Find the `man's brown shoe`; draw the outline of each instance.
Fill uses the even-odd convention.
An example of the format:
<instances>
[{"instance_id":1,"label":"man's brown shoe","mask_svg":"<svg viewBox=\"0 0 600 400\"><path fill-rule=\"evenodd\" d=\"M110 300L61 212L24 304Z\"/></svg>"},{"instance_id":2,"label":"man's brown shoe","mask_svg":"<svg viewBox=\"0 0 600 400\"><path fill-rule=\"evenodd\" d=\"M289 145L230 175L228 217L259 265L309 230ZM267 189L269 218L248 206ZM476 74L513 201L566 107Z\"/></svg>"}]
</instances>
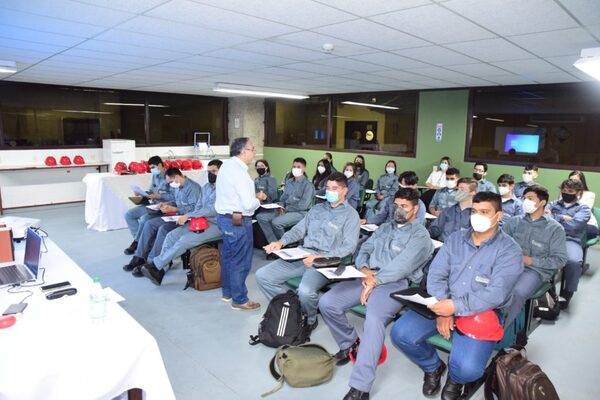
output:
<instances>
[{"instance_id":1,"label":"man's brown shoe","mask_svg":"<svg viewBox=\"0 0 600 400\"><path fill-rule=\"evenodd\" d=\"M232 303L231 306L232 309L238 311L246 311L257 310L260 308L260 304L256 302L249 300L249 301L243 304L236 304Z\"/></svg>"}]
</instances>

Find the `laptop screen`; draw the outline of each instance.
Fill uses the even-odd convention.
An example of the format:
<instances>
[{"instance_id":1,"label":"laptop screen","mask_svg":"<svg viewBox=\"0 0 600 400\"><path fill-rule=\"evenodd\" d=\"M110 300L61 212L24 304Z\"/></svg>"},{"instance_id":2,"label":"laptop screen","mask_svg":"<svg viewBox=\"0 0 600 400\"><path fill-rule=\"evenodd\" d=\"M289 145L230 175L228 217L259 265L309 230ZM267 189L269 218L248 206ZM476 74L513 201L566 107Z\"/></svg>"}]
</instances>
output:
<instances>
[{"instance_id":1,"label":"laptop screen","mask_svg":"<svg viewBox=\"0 0 600 400\"><path fill-rule=\"evenodd\" d=\"M34 277L37 277L37 274L40 260L41 248L41 237L35 232L31 228L27 228L27 232L25 248L24 263L26 267L30 270Z\"/></svg>"}]
</instances>

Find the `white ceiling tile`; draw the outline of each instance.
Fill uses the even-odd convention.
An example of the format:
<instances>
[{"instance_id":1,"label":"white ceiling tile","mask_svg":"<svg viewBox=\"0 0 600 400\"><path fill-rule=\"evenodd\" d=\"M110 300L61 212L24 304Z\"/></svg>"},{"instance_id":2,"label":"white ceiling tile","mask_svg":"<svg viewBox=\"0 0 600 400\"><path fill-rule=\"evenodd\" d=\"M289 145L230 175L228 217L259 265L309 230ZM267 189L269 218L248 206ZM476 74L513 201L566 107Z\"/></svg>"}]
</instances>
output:
<instances>
[{"instance_id":1,"label":"white ceiling tile","mask_svg":"<svg viewBox=\"0 0 600 400\"><path fill-rule=\"evenodd\" d=\"M408 70L408 72L412 72L432 78L437 79L449 80L453 81L454 78L459 78L464 77L464 74L454 71L439 67L429 67L425 68L420 68L412 70Z\"/></svg>"},{"instance_id":2,"label":"white ceiling tile","mask_svg":"<svg viewBox=\"0 0 600 400\"><path fill-rule=\"evenodd\" d=\"M247 70L257 68L264 67L264 65L257 64L244 61L235 60L220 58L213 57L202 55L197 56L189 57L179 61L188 63L197 64L203 66L208 66L220 68L223 71Z\"/></svg>"},{"instance_id":3,"label":"white ceiling tile","mask_svg":"<svg viewBox=\"0 0 600 400\"><path fill-rule=\"evenodd\" d=\"M428 47L423 47L394 51L394 53L420 61L434 65L445 66L462 64L475 63L478 61L477 60L458 53L454 51L438 46L426 46Z\"/></svg>"},{"instance_id":4,"label":"white ceiling tile","mask_svg":"<svg viewBox=\"0 0 600 400\"><path fill-rule=\"evenodd\" d=\"M62 75L45 75L37 74L23 75L15 74L4 80L11 81L33 83L51 84L58 85L62 84L67 85L73 85L77 83L77 79L72 76Z\"/></svg>"},{"instance_id":5,"label":"white ceiling tile","mask_svg":"<svg viewBox=\"0 0 600 400\"><path fill-rule=\"evenodd\" d=\"M394 70L389 71L376 72L373 75L385 77L394 79L398 80L409 81L427 79L427 77L418 73L418 69L411 72Z\"/></svg>"},{"instance_id":6,"label":"white ceiling tile","mask_svg":"<svg viewBox=\"0 0 600 400\"><path fill-rule=\"evenodd\" d=\"M169 0L129 0L125 1L121 0L102 0L100 5L98 0L75 0L81 3L84 3L97 6L101 5L103 7L134 13L142 13L168 1Z\"/></svg>"},{"instance_id":7,"label":"white ceiling tile","mask_svg":"<svg viewBox=\"0 0 600 400\"><path fill-rule=\"evenodd\" d=\"M125 62L121 60L91 58L71 55L66 53L55 55L44 62L60 65L79 65L87 67L110 68L115 68L123 70L135 69L140 67L140 63Z\"/></svg>"},{"instance_id":8,"label":"white ceiling tile","mask_svg":"<svg viewBox=\"0 0 600 400\"><path fill-rule=\"evenodd\" d=\"M444 46L464 54L476 58L485 62L514 60L530 58L532 54L524 50L502 38L498 38L494 39L487 39L483 40L449 44Z\"/></svg>"},{"instance_id":9,"label":"white ceiling tile","mask_svg":"<svg viewBox=\"0 0 600 400\"><path fill-rule=\"evenodd\" d=\"M52 18L23 12L6 9L0 9L0 30L4 30L7 26L25 28L29 29L33 28L38 31L47 32L80 37L92 37L106 29L101 26L89 24L85 24L61 19Z\"/></svg>"},{"instance_id":10,"label":"white ceiling tile","mask_svg":"<svg viewBox=\"0 0 600 400\"><path fill-rule=\"evenodd\" d=\"M75 73L78 71L94 71L107 75L115 73L127 71L136 67L132 66L125 66L120 64L104 65L96 63L87 63L79 61L72 61L67 58L57 56L43 61L39 66L45 68L54 68L58 70L69 70Z\"/></svg>"},{"instance_id":11,"label":"white ceiling tile","mask_svg":"<svg viewBox=\"0 0 600 400\"><path fill-rule=\"evenodd\" d=\"M366 20L362 19L356 21L346 22L315 29L316 32L381 50L391 50L408 48L427 45L429 43L421 39L406 34L385 26Z\"/></svg>"},{"instance_id":12,"label":"white ceiling tile","mask_svg":"<svg viewBox=\"0 0 600 400\"><path fill-rule=\"evenodd\" d=\"M513 36L507 39L513 42L531 52L539 56L543 57L579 54L582 48L595 47L600 46L600 43L582 28L573 28L564 30Z\"/></svg>"},{"instance_id":13,"label":"white ceiling tile","mask_svg":"<svg viewBox=\"0 0 600 400\"><path fill-rule=\"evenodd\" d=\"M319 75L319 74L312 72L290 69L283 67L270 67L266 68L262 68L257 70L257 71L265 73L271 73L269 74L277 75L289 78L311 78Z\"/></svg>"},{"instance_id":14,"label":"white ceiling tile","mask_svg":"<svg viewBox=\"0 0 600 400\"><path fill-rule=\"evenodd\" d=\"M372 63L364 62L352 59L340 57L341 58L334 58L327 60L320 60L315 64L339 68L344 70L360 72L366 73L387 70L390 68Z\"/></svg>"},{"instance_id":15,"label":"white ceiling tile","mask_svg":"<svg viewBox=\"0 0 600 400\"><path fill-rule=\"evenodd\" d=\"M210 29L234 33L256 38L266 38L296 31L299 29L281 24L217 8L196 3L186 0L174 0L158 7L146 13L147 15L170 20L177 21Z\"/></svg>"},{"instance_id":16,"label":"white ceiling tile","mask_svg":"<svg viewBox=\"0 0 600 400\"><path fill-rule=\"evenodd\" d=\"M587 26L587 27L592 34L595 35L596 38L600 38L600 24L595 24L597 25L591 25Z\"/></svg>"},{"instance_id":17,"label":"white ceiling tile","mask_svg":"<svg viewBox=\"0 0 600 400\"><path fill-rule=\"evenodd\" d=\"M484 1L478 0L452 0L442 4L443 5L476 23L502 36L515 35L576 27L577 23L553 0L488 0Z\"/></svg>"},{"instance_id":18,"label":"white ceiling tile","mask_svg":"<svg viewBox=\"0 0 600 400\"><path fill-rule=\"evenodd\" d=\"M231 60L242 61L246 61L254 64L266 66L277 66L291 63L295 61L287 58L277 57L231 48L222 49L208 52L203 55Z\"/></svg>"},{"instance_id":19,"label":"white ceiling tile","mask_svg":"<svg viewBox=\"0 0 600 400\"><path fill-rule=\"evenodd\" d=\"M481 39L494 38L496 35L442 7L433 4L431 5L385 14L369 18L372 20L432 42L440 44Z\"/></svg>"},{"instance_id":20,"label":"white ceiling tile","mask_svg":"<svg viewBox=\"0 0 600 400\"><path fill-rule=\"evenodd\" d=\"M502 85L516 85L531 84L536 83L532 79L525 77L513 74L506 74L502 75L486 77L486 80Z\"/></svg>"},{"instance_id":21,"label":"white ceiling tile","mask_svg":"<svg viewBox=\"0 0 600 400\"><path fill-rule=\"evenodd\" d=\"M330 7L313 1L299 0L261 0L259 7L256 2L244 0L193 0L197 2L210 5L220 8L290 25L305 29L310 29L316 27L332 24L349 20L356 19L356 16L335 8Z\"/></svg>"},{"instance_id":22,"label":"white ceiling tile","mask_svg":"<svg viewBox=\"0 0 600 400\"><path fill-rule=\"evenodd\" d=\"M448 69L462 73L468 75L485 78L487 76L492 76L506 74L507 71L492 65L481 63L475 64L457 65L445 67Z\"/></svg>"},{"instance_id":23,"label":"white ceiling tile","mask_svg":"<svg viewBox=\"0 0 600 400\"><path fill-rule=\"evenodd\" d=\"M461 85L457 83L450 82L442 80L432 79L422 79L420 80L416 80L411 82L413 83L423 85L423 87L436 88L456 87L460 87Z\"/></svg>"},{"instance_id":24,"label":"white ceiling tile","mask_svg":"<svg viewBox=\"0 0 600 400\"><path fill-rule=\"evenodd\" d=\"M368 53L373 51L373 49L368 47L353 43L337 38L308 31L303 31L271 38L270 40L274 42L303 48L319 52L323 52L322 45L326 43L334 44L334 49L331 55L338 56L347 56Z\"/></svg>"},{"instance_id":25,"label":"white ceiling tile","mask_svg":"<svg viewBox=\"0 0 600 400\"><path fill-rule=\"evenodd\" d=\"M70 0L55 0L51 1L43 0L31 0L23 1L1 0L0 7L8 9L32 13L37 15L78 22L84 24L89 24L110 27L122 22L135 15L130 13L105 8Z\"/></svg>"},{"instance_id":26,"label":"white ceiling tile","mask_svg":"<svg viewBox=\"0 0 600 400\"><path fill-rule=\"evenodd\" d=\"M460 77L456 77L448 80L461 85L462 86L466 87L473 86L494 86L494 83L486 79L482 79L474 77L464 75Z\"/></svg>"},{"instance_id":27,"label":"white ceiling tile","mask_svg":"<svg viewBox=\"0 0 600 400\"><path fill-rule=\"evenodd\" d=\"M533 77L536 82L542 83L556 83L573 82L577 82L581 81L581 80L568 73L560 71L562 72L536 74Z\"/></svg>"},{"instance_id":28,"label":"white ceiling tile","mask_svg":"<svg viewBox=\"0 0 600 400\"><path fill-rule=\"evenodd\" d=\"M146 65L153 63L160 62L158 59L149 58L128 54L118 54L78 48L73 48L63 51L61 55L85 59L86 60L98 60L103 63L116 63L118 64L123 63L129 65L134 64L139 66Z\"/></svg>"},{"instance_id":29,"label":"white ceiling tile","mask_svg":"<svg viewBox=\"0 0 600 400\"><path fill-rule=\"evenodd\" d=\"M416 68L429 66L429 64L407 58L393 53L387 52L376 52L378 53L373 53L350 57L350 58L380 65L388 68L397 69Z\"/></svg>"},{"instance_id":30,"label":"white ceiling tile","mask_svg":"<svg viewBox=\"0 0 600 400\"><path fill-rule=\"evenodd\" d=\"M516 74L525 76L534 75L540 73L559 72L559 69L547 62L543 60L539 59L528 59L526 60L505 61L492 63L494 65L504 69L512 72Z\"/></svg>"},{"instance_id":31,"label":"white ceiling tile","mask_svg":"<svg viewBox=\"0 0 600 400\"><path fill-rule=\"evenodd\" d=\"M102 41L136 46L175 51L191 55L196 54L215 49L215 46L207 42L201 41L192 41L176 39L138 33L116 29L113 29L97 36L95 39Z\"/></svg>"},{"instance_id":32,"label":"white ceiling tile","mask_svg":"<svg viewBox=\"0 0 600 400\"><path fill-rule=\"evenodd\" d=\"M347 70L339 67L329 66L317 63L294 63L285 66L285 68L290 69L294 69L302 71L311 72L324 75L334 75L348 73L352 72L351 70Z\"/></svg>"},{"instance_id":33,"label":"white ceiling tile","mask_svg":"<svg viewBox=\"0 0 600 400\"><path fill-rule=\"evenodd\" d=\"M89 40L76 47L78 49L89 50L97 52L126 55L132 55L149 59L147 62L149 64L153 62L152 60L171 60L184 57L190 54L186 53L176 52L163 49L159 51L153 48L136 46L122 43L118 43L96 40Z\"/></svg>"},{"instance_id":34,"label":"white ceiling tile","mask_svg":"<svg viewBox=\"0 0 600 400\"><path fill-rule=\"evenodd\" d=\"M364 83L382 84L397 80L392 78L379 75L372 74L356 73L348 74L341 75L353 80L360 81ZM393 71L400 74L400 71Z\"/></svg>"},{"instance_id":35,"label":"white ceiling tile","mask_svg":"<svg viewBox=\"0 0 600 400\"><path fill-rule=\"evenodd\" d=\"M431 1L427 0L404 0L400 1L380 0L356 1L340 0L316 0L323 4L326 4L362 17L370 16L413 7L417 7L422 5L431 4Z\"/></svg>"},{"instance_id":36,"label":"white ceiling tile","mask_svg":"<svg viewBox=\"0 0 600 400\"><path fill-rule=\"evenodd\" d=\"M330 57L330 55L324 53L281 44L272 42L270 41L263 40L244 44L236 47L237 49L259 53L273 56L286 58L298 61L314 61L322 59L326 59Z\"/></svg>"},{"instance_id":37,"label":"white ceiling tile","mask_svg":"<svg viewBox=\"0 0 600 400\"><path fill-rule=\"evenodd\" d=\"M19 40L51 45L69 47L79 44L86 39L74 36L57 34L22 28L9 26L2 26L0 32L0 37L7 39Z\"/></svg>"},{"instance_id":38,"label":"white ceiling tile","mask_svg":"<svg viewBox=\"0 0 600 400\"><path fill-rule=\"evenodd\" d=\"M560 3L570 11L582 24L586 25L597 24L600 20L600 3L596 0L560 0Z\"/></svg>"},{"instance_id":39,"label":"white ceiling tile","mask_svg":"<svg viewBox=\"0 0 600 400\"><path fill-rule=\"evenodd\" d=\"M594 79L590 76L584 73L573 66L574 62L579 59L579 55L574 55L570 56L550 57L549 56L546 60L572 75L580 80L585 81L593 81Z\"/></svg>"}]
</instances>

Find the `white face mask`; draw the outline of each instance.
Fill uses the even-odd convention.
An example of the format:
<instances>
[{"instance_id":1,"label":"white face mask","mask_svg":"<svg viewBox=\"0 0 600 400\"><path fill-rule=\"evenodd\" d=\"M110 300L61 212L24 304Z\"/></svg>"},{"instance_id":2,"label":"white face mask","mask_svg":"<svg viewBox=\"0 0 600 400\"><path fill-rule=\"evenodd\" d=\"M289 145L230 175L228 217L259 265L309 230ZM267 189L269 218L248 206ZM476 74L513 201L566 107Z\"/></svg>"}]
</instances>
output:
<instances>
[{"instance_id":1,"label":"white face mask","mask_svg":"<svg viewBox=\"0 0 600 400\"><path fill-rule=\"evenodd\" d=\"M180 186L180 184L176 182L172 182L169 184L171 188L179 188Z\"/></svg>"},{"instance_id":2,"label":"white face mask","mask_svg":"<svg viewBox=\"0 0 600 400\"><path fill-rule=\"evenodd\" d=\"M302 176L302 169L297 167L293 167L295 168L292 168L292 174L294 177L298 177Z\"/></svg>"},{"instance_id":3,"label":"white face mask","mask_svg":"<svg viewBox=\"0 0 600 400\"><path fill-rule=\"evenodd\" d=\"M527 184L532 182L533 180L533 176L529 174L523 174L522 177L523 182L527 183Z\"/></svg>"},{"instance_id":4,"label":"white face mask","mask_svg":"<svg viewBox=\"0 0 600 400\"><path fill-rule=\"evenodd\" d=\"M352 177L355 174L351 171L349 170L345 170L347 171L344 171L344 174L348 179Z\"/></svg>"},{"instance_id":5,"label":"white face mask","mask_svg":"<svg viewBox=\"0 0 600 400\"><path fill-rule=\"evenodd\" d=\"M481 233L488 231L492 226L492 223L490 219L482 215L478 214L474 214L470 216L470 221L474 231Z\"/></svg>"},{"instance_id":6,"label":"white face mask","mask_svg":"<svg viewBox=\"0 0 600 400\"><path fill-rule=\"evenodd\" d=\"M529 199L525 199L522 204L524 212L528 214L530 214L536 211L538 208L536 204L533 200Z\"/></svg>"},{"instance_id":7,"label":"white face mask","mask_svg":"<svg viewBox=\"0 0 600 400\"><path fill-rule=\"evenodd\" d=\"M448 164L444 163L441 163L440 166L439 165L441 171L446 171L448 168Z\"/></svg>"},{"instance_id":8,"label":"white face mask","mask_svg":"<svg viewBox=\"0 0 600 400\"><path fill-rule=\"evenodd\" d=\"M326 168L323 166L319 166L318 165L317 170L319 173L319 174L323 174L325 172Z\"/></svg>"},{"instance_id":9,"label":"white face mask","mask_svg":"<svg viewBox=\"0 0 600 400\"><path fill-rule=\"evenodd\" d=\"M395 170L395 168L393 167L386 167L386 172L389 174L394 174Z\"/></svg>"},{"instance_id":10,"label":"white face mask","mask_svg":"<svg viewBox=\"0 0 600 400\"><path fill-rule=\"evenodd\" d=\"M455 180L446 180L446 186L448 189L452 189L456 188L457 184L457 181Z\"/></svg>"},{"instance_id":11,"label":"white face mask","mask_svg":"<svg viewBox=\"0 0 600 400\"><path fill-rule=\"evenodd\" d=\"M501 187L503 186L499 187L498 188L499 193L502 197L503 196L509 193L510 191L511 190L507 187Z\"/></svg>"}]
</instances>

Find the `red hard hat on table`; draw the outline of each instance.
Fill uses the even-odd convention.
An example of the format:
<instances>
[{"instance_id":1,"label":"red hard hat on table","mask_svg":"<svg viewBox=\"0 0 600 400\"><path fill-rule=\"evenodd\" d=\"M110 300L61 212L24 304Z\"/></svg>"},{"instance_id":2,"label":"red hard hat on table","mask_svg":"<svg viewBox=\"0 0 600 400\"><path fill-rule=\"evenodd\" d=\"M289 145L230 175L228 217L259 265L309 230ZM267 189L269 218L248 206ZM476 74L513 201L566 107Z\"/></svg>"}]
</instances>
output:
<instances>
[{"instance_id":1,"label":"red hard hat on table","mask_svg":"<svg viewBox=\"0 0 600 400\"><path fill-rule=\"evenodd\" d=\"M60 164L64 166L71 165L71 161L69 157L67 156L62 156L60 159Z\"/></svg>"},{"instance_id":2,"label":"red hard hat on table","mask_svg":"<svg viewBox=\"0 0 600 400\"><path fill-rule=\"evenodd\" d=\"M84 158L80 155L76 155L73 160L74 164L78 165L82 165L85 164Z\"/></svg>"},{"instance_id":3,"label":"red hard hat on table","mask_svg":"<svg viewBox=\"0 0 600 400\"><path fill-rule=\"evenodd\" d=\"M127 165L123 162L117 162L115 165L114 171L117 173L127 172Z\"/></svg>"},{"instance_id":4,"label":"red hard hat on table","mask_svg":"<svg viewBox=\"0 0 600 400\"><path fill-rule=\"evenodd\" d=\"M47 156L45 160L45 165L48 166L56 166L57 164L56 158L52 156Z\"/></svg>"},{"instance_id":5,"label":"red hard hat on table","mask_svg":"<svg viewBox=\"0 0 600 400\"><path fill-rule=\"evenodd\" d=\"M200 160L194 159L196 160L192 160L192 169L197 170L203 169L202 168L202 162Z\"/></svg>"},{"instance_id":6,"label":"red hard hat on table","mask_svg":"<svg viewBox=\"0 0 600 400\"><path fill-rule=\"evenodd\" d=\"M181 162L181 169L184 170L191 170L192 168L192 161L186 159Z\"/></svg>"},{"instance_id":7,"label":"red hard hat on table","mask_svg":"<svg viewBox=\"0 0 600 400\"><path fill-rule=\"evenodd\" d=\"M469 316L463 317L458 317L456 321L456 326L459 331L468 337L479 340L496 341L501 340L504 335L503 327L502 326L495 311L491 310L486 311Z\"/></svg>"}]
</instances>

